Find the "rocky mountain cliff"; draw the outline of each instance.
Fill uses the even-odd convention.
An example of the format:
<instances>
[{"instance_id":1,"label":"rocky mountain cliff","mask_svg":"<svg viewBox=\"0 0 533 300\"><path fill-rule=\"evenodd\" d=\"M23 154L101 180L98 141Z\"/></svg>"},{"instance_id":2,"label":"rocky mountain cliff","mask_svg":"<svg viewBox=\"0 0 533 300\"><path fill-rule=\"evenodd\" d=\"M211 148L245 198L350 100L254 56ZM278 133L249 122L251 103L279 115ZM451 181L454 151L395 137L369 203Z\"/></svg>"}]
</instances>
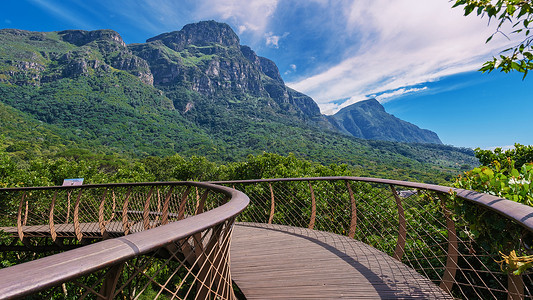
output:
<instances>
[{"instance_id":1,"label":"rocky mountain cliff","mask_svg":"<svg viewBox=\"0 0 533 300\"><path fill-rule=\"evenodd\" d=\"M387 113L382 105L376 99L370 99L364 101L358 102L342 109L332 116L328 116L328 120L339 130L355 137L376 140L381 140L396 141L414 143L427 143L442 144L437 134L429 130L421 129L415 125L397 118L392 115Z\"/></svg>"},{"instance_id":2,"label":"rocky mountain cliff","mask_svg":"<svg viewBox=\"0 0 533 300\"><path fill-rule=\"evenodd\" d=\"M228 25L211 21L205 21L187 25L182 30L163 34L149 39L146 43L129 45L129 49L137 56L143 59L149 64L152 71L155 86L167 91L174 90L186 90L198 93L204 98L209 98L221 104L229 105L246 102L251 105L250 97L262 99L262 107L254 106L255 110L268 110L280 114L295 116L302 120L312 120L327 124L317 105L312 99L285 86L275 63L268 59L257 56L253 50L246 46L241 45L238 37ZM201 109L196 102L184 98L174 97L174 103L177 109L184 112L193 109Z\"/></svg>"},{"instance_id":3,"label":"rocky mountain cliff","mask_svg":"<svg viewBox=\"0 0 533 300\"><path fill-rule=\"evenodd\" d=\"M347 125L337 119L347 108L330 121L320 111L313 99L286 86L274 62L259 56L249 47L241 45L238 37L228 25L210 21L186 25L182 30L163 34L149 39L145 43L126 45L118 33L111 30L43 32L32 32L14 29L0 29L0 117L18 124L0 123L0 128L10 151L51 153L73 145L90 148L94 151L129 153L140 156L181 154L206 156L218 161L232 161L265 151L286 154L290 152L323 163L345 163L398 170L408 166L427 171L426 163L452 169L461 164L476 164L472 152L439 145L405 144L382 141L369 141L355 138ZM394 140L391 136L406 141L439 143L438 137L429 135L428 139L407 140L408 131L394 135L378 134L381 129L361 126L360 131L371 129L375 134L360 137ZM368 123L377 124L370 114L349 114L352 120L360 118ZM373 115L384 119L384 113Z\"/></svg>"},{"instance_id":4,"label":"rocky mountain cliff","mask_svg":"<svg viewBox=\"0 0 533 300\"><path fill-rule=\"evenodd\" d=\"M407 122L393 121L383 110L381 114L351 112L347 120L346 109L332 117L327 118L321 114L318 106L310 97L289 88L284 84L276 64L271 60L258 56L250 47L241 45L239 38L227 24L209 20L184 26L181 30L162 34L149 39L145 43L126 45L118 33L111 30L98 30L94 31L70 30L43 33L11 29L0 30L0 82L21 86L26 85L38 86L67 78L75 79L80 76L109 76L121 71L137 77L140 82L152 86L168 99L163 106L179 111L191 121L210 130L220 131L223 122L238 116L240 122L243 118L256 121L274 120L288 124L302 124L327 130L339 131L359 138L428 143L441 143L436 134L422 134Z\"/></svg>"}]
</instances>

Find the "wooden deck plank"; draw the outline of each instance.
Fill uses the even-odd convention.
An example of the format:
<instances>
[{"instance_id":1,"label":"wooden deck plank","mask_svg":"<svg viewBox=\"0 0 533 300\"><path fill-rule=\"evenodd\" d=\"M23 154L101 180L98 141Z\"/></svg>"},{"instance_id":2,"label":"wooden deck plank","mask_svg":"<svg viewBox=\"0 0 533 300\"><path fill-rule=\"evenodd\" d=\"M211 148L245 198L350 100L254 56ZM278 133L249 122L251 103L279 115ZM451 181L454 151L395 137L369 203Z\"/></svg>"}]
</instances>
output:
<instances>
[{"instance_id":1,"label":"wooden deck plank","mask_svg":"<svg viewBox=\"0 0 533 300\"><path fill-rule=\"evenodd\" d=\"M50 229L49 225L29 225L27 226L22 226L22 230L26 237L46 237L50 236ZM55 224L55 230L58 237L71 237L75 236L75 231L74 224ZM95 237L101 236L100 228L98 223L80 223L80 229L83 235L97 236ZM123 226L123 222L110 222L106 224L106 229L107 233L116 236L124 235ZM135 222L130 228L130 233L132 233L144 231L144 227L143 222ZM0 227L0 231L16 236L18 235L18 231L17 227ZM150 227L159 224L151 221Z\"/></svg>"},{"instance_id":2,"label":"wooden deck plank","mask_svg":"<svg viewBox=\"0 0 533 300\"><path fill-rule=\"evenodd\" d=\"M398 299L420 298L427 299L452 299L449 295L430 281L391 257L363 243L346 237L324 232L286 226L249 223L237 223L234 230L231 248L231 267L232 277L248 299Z\"/></svg>"},{"instance_id":3,"label":"wooden deck plank","mask_svg":"<svg viewBox=\"0 0 533 300\"><path fill-rule=\"evenodd\" d=\"M231 248L231 267L232 277L248 299L415 299L451 299L451 297L430 281L391 257L361 242L346 237L325 232L287 226L250 223L237 223L234 229ZM24 233L44 236L49 235L49 228L46 224L24 227ZM100 235L98 223L81 223L80 227L84 233ZM72 224L57 224L56 231L60 234L73 234L74 228ZM111 222L106 226L109 233L122 234L122 222ZM16 234L16 228L4 228L0 229L12 234ZM140 223L132 226L131 232L141 231Z\"/></svg>"}]
</instances>

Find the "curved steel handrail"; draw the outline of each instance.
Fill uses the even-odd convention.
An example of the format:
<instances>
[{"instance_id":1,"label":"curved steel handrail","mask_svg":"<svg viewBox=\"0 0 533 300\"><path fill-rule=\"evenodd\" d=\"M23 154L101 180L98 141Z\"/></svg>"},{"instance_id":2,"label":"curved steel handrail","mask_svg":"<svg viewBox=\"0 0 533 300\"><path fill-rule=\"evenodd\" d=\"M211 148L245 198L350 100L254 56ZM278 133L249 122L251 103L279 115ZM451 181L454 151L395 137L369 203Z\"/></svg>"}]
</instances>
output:
<instances>
[{"instance_id":1,"label":"curved steel handrail","mask_svg":"<svg viewBox=\"0 0 533 300\"><path fill-rule=\"evenodd\" d=\"M230 188L207 183L185 182L155 182L157 183L88 185L73 187L56 187L16 188L2 189L8 191L24 191L58 189L71 189L105 187L147 186L184 185L202 187L218 192L230 197L229 201L221 206L194 216L154 228L125 236L106 240L64 252L0 270L0 298L22 297L93 272L100 269L114 265L140 255L149 253L171 243L198 233L215 226L229 219L233 218L246 208L249 202L248 197L243 193Z\"/></svg>"},{"instance_id":2,"label":"curved steel handrail","mask_svg":"<svg viewBox=\"0 0 533 300\"><path fill-rule=\"evenodd\" d=\"M73 279L106 267L114 266L135 256L151 252L173 242L192 236L236 216L245 209L249 201L247 196L230 188L217 186L212 184L243 185L268 183L269 189L265 189L262 193L271 193L265 198L272 202L270 207L266 207L265 211L270 210L270 217L261 221L272 223L276 207L274 203L274 183L301 182L310 182L302 185L309 189L309 205L314 206L309 210L311 221L307 224L300 224L301 227L317 228L314 219L318 211L316 198L320 198L318 186L312 187L311 182L322 181L330 182L339 181L379 184L390 189L385 197L389 200L396 201L399 221L396 250L390 255L400 260L404 257L406 232L404 212L405 199L400 199L394 186L428 192L429 195L454 196L465 200L485 209L491 210L523 227L529 232L533 232L533 207L527 206L491 195L460 189L436 185L394 180L374 178L341 176L342 177L321 177L220 181L206 183L172 182L121 184L87 185L80 187L50 187L1 189L7 191L60 190L65 189L176 185L187 185L207 188L223 193L231 199L228 203L198 215L179 221L145 231L100 242L27 263L0 270L0 297L24 296ZM464 242L458 241L452 219L444 204L442 211L444 230L448 230L448 248L441 246L442 252L447 252L444 275L440 278L441 288L450 293L453 286L460 284L455 278L455 272L462 272L458 264L459 248ZM523 281L510 275L507 292L512 297L523 297ZM343 196L349 195L352 200L352 223L345 233L352 237L355 233L353 192L348 183ZM502 288L494 288L499 292L503 292ZM54 269L53 265L59 265L62 267ZM112 249L112 253L105 253ZM278 203L284 200L277 199Z\"/></svg>"},{"instance_id":3,"label":"curved steel handrail","mask_svg":"<svg viewBox=\"0 0 533 300\"><path fill-rule=\"evenodd\" d=\"M395 187L411 189L421 191L430 198L435 198L439 204L436 204L440 211L440 217L435 217L442 219L438 222L441 229L446 234L440 234L438 238L430 237L429 241L434 243L438 242L437 247L444 256L444 260L436 267L430 266L430 273L440 269L439 280L434 279L436 284L440 282L440 287L448 293L452 293L454 286L461 291L455 291L465 297L471 297L461 289L465 287L475 289L479 288L486 289L484 292L493 297L500 297L503 292L513 299L524 298L524 289L527 289L530 295L533 289L529 286L527 288L522 277L500 272L497 274L500 268L495 262L495 260L501 260L497 252L488 252L489 250L481 248L478 250L483 252L478 259L472 244L476 242L471 238L467 228L463 227L457 227L453 218L460 217L463 225L466 220L462 219L460 216L454 215L452 210L446 206L454 205L448 200L455 198L464 200L486 210L493 211L508 220L506 224L515 223L522 227L529 233L533 233L533 207L524 205L516 202L491 195L467 190L437 185L385 179L361 177L339 176L341 177L318 177L296 178L281 178L271 179L249 180L219 181L211 182L214 183L242 187L251 199L251 204L257 203L261 205L260 208L247 215L253 219L259 217L255 222L266 222L275 224L288 225L312 229L316 226L315 214L317 214L316 197L319 187L312 186L311 183L322 182L332 182L345 181L346 185L341 193L344 193L344 198L348 193L351 200L351 208L350 203L344 203L345 214L349 214L351 209L351 220L347 220L349 224L341 225L343 231L335 233L344 234L353 237L356 235L356 229L360 230L358 218L364 217L359 215L357 200L354 200L359 196L354 194L348 182L359 182L371 184L378 184L388 189L388 196L385 196L386 200L396 204L389 204L388 208L397 207L397 216L394 222L397 227L397 234L393 239L397 239L396 244L396 248L393 252L387 250L391 256L399 260L403 261L412 259L405 256L407 249L406 240L411 239L411 243L416 243L422 239L413 235L417 229L412 227L409 223L408 217L405 213L406 205L412 205L416 200L410 204L405 203L406 199L412 196L400 197ZM263 195L258 199L254 199L254 195L249 193L245 188L248 185L260 185L264 183L264 189L260 190ZM456 274L457 273L464 277L469 272L477 272L472 276L477 276L480 280L479 286L470 279L466 279L467 283L457 281ZM305 207L305 216L301 214L299 221L295 222L282 217L288 210L292 214L304 213L301 208ZM492 286L479 277L482 274L491 274L491 280L497 281L496 285ZM416 265L420 264L420 260L427 260L427 257L416 258L415 256L414 260L407 263L417 270ZM338 194L328 196L330 200L337 201L332 199L341 197L338 189L340 185L337 185L337 190L331 190ZM287 184L291 182L302 182L299 188L291 187ZM302 194L293 194L296 189L298 193L302 193L307 188L307 196L304 196L298 200L297 198L302 196ZM296 208L290 208L289 202L299 201ZM282 210L276 222L276 212L281 204ZM507 283L497 278L499 276L503 276L508 278ZM477 263L481 265L481 269L477 270L472 265ZM321 230L331 231L326 227L332 225L323 225ZM369 217L375 222L379 222L379 217ZM427 276L426 271L420 265L423 275ZM279 195L273 189L277 185ZM408 233L408 226L411 226L411 233ZM373 235L377 232L372 230L369 234ZM286 220L295 224L285 224ZM467 262L473 258L477 262ZM466 262L467 266L460 266L460 264ZM438 255L431 259L439 260ZM421 229L427 234L432 232ZM487 263L483 261L490 257ZM333 229L338 231L338 225L337 228L331 227ZM513 228L509 224L506 228ZM445 239L444 244L442 244L442 239ZM428 243L425 247L431 247ZM322 216L322 221L323 219L328 216ZM415 255L415 252L408 255ZM413 196L415 199L419 196ZM392 223L387 220L388 224ZM481 298L480 294L476 295ZM261 200L258 202L253 200ZM459 235L463 234L463 238ZM522 243L521 247L525 247ZM513 250L509 248L507 251ZM492 266L488 266L489 262ZM255 190L251 189L252 193ZM436 241L441 238L441 241ZM309 184L302 184L306 182ZM434 222L438 219L434 219Z\"/></svg>"},{"instance_id":4,"label":"curved steel handrail","mask_svg":"<svg viewBox=\"0 0 533 300\"><path fill-rule=\"evenodd\" d=\"M365 177L337 176L331 177L316 177L294 178L278 178L268 179L246 180L216 181L212 181L209 183L218 184L240 184L284 182L307 181L333 181L348 180L362 182L387 184L427 190L447 194L453 192L461 198L491 210L513 220L525 228L533 232L533 207L525 205L503 198L484 193L451 187L406 181L395 180Z\"/></svg>"}]
</instances>

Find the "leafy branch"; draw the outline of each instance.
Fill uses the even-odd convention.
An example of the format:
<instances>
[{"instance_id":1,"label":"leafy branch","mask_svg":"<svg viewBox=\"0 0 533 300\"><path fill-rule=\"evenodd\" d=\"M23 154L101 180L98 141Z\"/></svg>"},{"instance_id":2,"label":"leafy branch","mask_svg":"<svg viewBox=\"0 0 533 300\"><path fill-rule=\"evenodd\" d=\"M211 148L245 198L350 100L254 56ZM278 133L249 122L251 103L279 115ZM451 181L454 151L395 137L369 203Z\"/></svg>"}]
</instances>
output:
<instances>
[{"instance_id":1,"label":"leafy branch","mask_svg":"<svg viewBox=\"0 0 533 300\"><path fill-rule=\"evenodd\" d=\"M509 35L513 35L524 34L523 41L513 47L503 50L500 55L484 63L480 71L485 72L490 72L496 69L506 73L513 71L517 71L523 73L523 80L527 75L529 70L533 70L533 36L531 36L531 31L533 23L533 11L532 0L456 0L453 7L463 6L465 17L475 11L478 16L487 16L490 20L496 20L498 23L496 31L486 40L487 44L497 34L502 34L508 38L510 37L502 31L502 27L506 24L511 24L513 29Z\"/></svg>"}]
</instances>

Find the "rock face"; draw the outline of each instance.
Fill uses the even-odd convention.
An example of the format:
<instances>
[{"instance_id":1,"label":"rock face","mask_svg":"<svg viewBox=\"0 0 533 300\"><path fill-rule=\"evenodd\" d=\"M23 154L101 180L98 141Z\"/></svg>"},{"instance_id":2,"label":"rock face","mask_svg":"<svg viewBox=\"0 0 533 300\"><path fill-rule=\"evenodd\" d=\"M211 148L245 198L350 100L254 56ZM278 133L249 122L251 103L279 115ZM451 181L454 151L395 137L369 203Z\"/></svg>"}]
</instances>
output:
<instances>
[{"instance_id":1,"label":"rock face","mask_svg":"<svg viewBox=\"0 0 533 300\"><path fill-rule=\"evenodd\" d=\"M385 112L384 108L376 99L370 99L364 101L358 102L342 109L332 116L328 116L328 120L339 130L355 137L367 139L419 143L427 143L442 144L437 134L429 130L421 129L417 126L408 122L399 119Z\"/></svg>"},{"instance_id":2,"label":"rock face","mask_svg":"<svg viewBox=\"0 0 533 300\"><path fill-rule=\"evenodd\" d=\"M239 38L228 25L212 21L204 21L198 23L186 25L182 30L162 34L149 39L143 44L133 44L128 47L134 54L148 62L154 79L154 86L167 90L182 88L188 89L219 102L224 101L232 103L243 103L250 97L264 99L266 106L258 109L267 109L278 113L292 115L305 120L313 120L319 123L329 125L325 119L320 113L318 106L312 99L285 86L277 67L271 60L258 56L251 48L239 44ZM179 99L175 99L175 106L187 112L199 106L193 103Z\"/></svg>"},{"instance_id":3,"label":"rock face","mask_svg":"<svg viewBox=\"0 0 533 300\"><path fill-rule=\"evenodd\" d=\"M39 85L44 82L51 82L65 77L88 76L103 72L110 72L114 69L122 70L136 76L143 82L147 84L153 84L153 76L146 61L132 54L118 33L111 30L99 30L93 31L71 30L44 33L10 29L0 30L0 41L6 49L6 55L0 56L0 72L5 76L0 76L0 81L21 85L27 84L32 85ZM23 43L25 50L21 51L16 48Z\"/></svg>"},{"instance_id":4,"label":"rock face","mask_svg":"<svg viewBox=\"0 0 533 300\"><path fill-rule=\"evenodd\" d=\"M185 25L181 30L168 33L164 33L155 37L148 39L147 43L156 41L160 41L169 48L175 51L182 51L191 45L195 45L199 47L209 47L215 44L217 44L223 47L239 47L239 43L240 41L238 37L229 25L212 21L201 21L201 22Z\"/></svg>"},{"instance_id":5,"label":"rock face","mask_svg":"<svg viewBox=\"0 0 533 300\"><path fill-rule=\"evenodd\" d=\"M245 122L244 126L257 126L258 122L279 122L296 126L311 126L319 130L332 130L367 139L377 139L406 142L441 143L437 135L430 131L421 129L386 113L381 105L375 100L364 101L343 109L333 116L327 117L321 114L318 105L309 97L286 86L275 63L269 59L259 56L248 46L240 45L240 40L229 25L212 21L205 21L184 26L181 30L161 34L149 39L145 43L126 45L120 35L112 30L97 30L93 31L71 30L56 32L34 32L12 29L0 29L0 83L40 86L66 78L90 78L98 82L100 77L120 74L137 77L139 82L133 77L134 84L141 83L153 86L168 101L164 106L176 110L191 121L217 132L234 132L236 122Z\"/></svg>"},{"instance_id":6,"label":"rock face","mask_svg":"<svg viewBox=\"0 0 533 300\"><path fill-rule=\"evenodd\" d=\"M109 66L117 69L126 71L138 77L143 82L147 84L153 84L153 76L150 71L148 63L142 59L132 54L118 33L112 30L99 30L93 31L71 30L57 32L62 40L80 47L83 51L74 51L71 56L75 57L72 68L67 68L65 76L70 76L83 74L89 71L88 65L93 69L101 68L106 71L109 71ZM95 50L102 55L102 62L98 57L92 58L91 55ZM72 53L68 52L67 56ZM78 52L82 52L81 56Z\"/></svg>"}]
</instances>

